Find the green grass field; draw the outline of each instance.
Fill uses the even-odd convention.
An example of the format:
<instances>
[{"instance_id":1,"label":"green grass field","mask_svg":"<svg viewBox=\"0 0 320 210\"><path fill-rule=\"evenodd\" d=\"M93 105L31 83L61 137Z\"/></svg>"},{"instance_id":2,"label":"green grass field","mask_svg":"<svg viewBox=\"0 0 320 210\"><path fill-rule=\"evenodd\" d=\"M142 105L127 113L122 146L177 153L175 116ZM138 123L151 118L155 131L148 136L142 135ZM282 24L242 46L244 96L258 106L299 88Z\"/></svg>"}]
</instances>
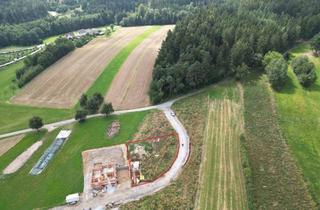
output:
<instances>
[{"instance_id":1,"label":"green grass field","mask_svg":"<svg viewBox=\"0 0 320 210\"><path fill-rule=\"evenodd\" d=\"M204 144L204 156L200 179L201 179L198 204L196 209L240 209L244 210L248 209L244 178L241 164L240 151L240 135L244 133L243 126L243 108L242 101L239 96L241 96L240 89L238 89L234 82L228 82L213 89L210 94L208 116L206 126Z\"/></svg>"},{"instance_id":2,"label":"green grass field","mask_svg":"<svg viewBox=\"0 0 320 210\"><path fill-rule=\"evenodd\" d=\"M134 133L136 133L139 125L142 120L146 116L147 112L139 112L118 116L114 116L106 118L98 118L89 120L81 124L78 123L73 126L73 131L70 138L49 164L47 168L39 176L30 176L28 173L32 167L37 161L43 152L51 143L59 130L53 132L46 135L46 139L43 146L26 163L21 170L14 174L6 177L0 180L0 209L4 210L34 209L32 208L42 207L46 208L63 203L66 195L71 193L82 192L83 188L83 177L81 152L85 150L90 149L124 143L126 141L132 139ZM106 139L106 128L112 121L117 119L121 122L120 134L111 139Z\"/></svg>"},{"instance_id":3,"label":"green grass field","mask_svg":"<svg viewBox=\"0 0 320 210\"><path fill-rule=\"evenodd\" d=\"M97 79L87 92L88 95L92 95L96 92L98 92L104 95L106 94L111 84L113 79L123 64L131 53L143 40L149 36L154 32L160 28L160 26L152 26L151 28L135 38L127 45L115 56L102 73Z\"/></svg>"},{"instance_id":4,"label":"green grass field","mask_svg":"<svg viewBox=\"0 0 320 210\"><path fill-rule=\"evenodd\" d=\"M289 145L300 168L301 168L305 178L316 202L320 204L320 181L319 177L320 171L320 120L320 58L315 58L309 53L309 56L316 65L318 78L315 84L309 88L305 89L299 83L291 68L289 68L289 81L286 85L283 91L275 93L275 95L279 116L279 122L286 140ZM306 43L302 43L292 50L292 55L297 56L310 52L310 46Z\"/></svg>"},{"instance_id":5,"label":"green grass field","mask_svg":"<svg viewBox=\"0 0 320 210\"><path fill-rule=\"evenodd\" d=\"M15 77L15 71L23 66L23 61L10 65L1 69L0 70L0 112L1 116L0 121L0 133L4 133L21 129L28 127L28 120L33 116L38 116L42 117L45 123L49 123L63 119L67 119L73 117L74 111L73 109L68 110L66 109L61 109L41 108L26 106L10 104L8 102L12 96L14 96L19 89L11 82Z\"/></svg>"},{"instance_id":6,"label":"green grass field","mask_svg":"<svg viewBox=\"0 0 320 210\"><path fill-rule=\"evenodd\" d=\"M39 131L41 132L36 132L30 133L23 137L20 142L0 157L0 175L5 168L8 165L19 155L23 152L34 143L39 140L43 137L45 133L44 131ZM0 140L1 142L1 138Z\"/></svg>"}]
</instances>

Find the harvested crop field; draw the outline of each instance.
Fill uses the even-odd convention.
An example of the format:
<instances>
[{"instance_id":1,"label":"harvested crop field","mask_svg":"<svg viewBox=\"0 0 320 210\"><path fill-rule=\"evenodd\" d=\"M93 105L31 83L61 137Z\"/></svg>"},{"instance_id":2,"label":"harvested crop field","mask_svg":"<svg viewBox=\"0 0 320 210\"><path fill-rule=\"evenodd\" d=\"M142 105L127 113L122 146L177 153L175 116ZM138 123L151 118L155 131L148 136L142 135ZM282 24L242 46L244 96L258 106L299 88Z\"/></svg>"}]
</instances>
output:
<instances>
[{"instance_id":1,"label":"harvested crop field","mask_svg":"<svg viewBox=\"0 0 320 210\"><path fill-rule=\"evenodd\" d=\"M165 39L168 31L173 29L174 27L172 24L167 26L163 26L158 30L152 34L141 43L130 55L126 61L122 66L120 70L114 79L106 96L106 101L112 102L115 109L119 110L137 108L149 105L150 101L149 102L148 92L150 84L152 77L153 67L160 48L163 40Z\"/></svg>"},{"instance_id":2,"label":"harvested crop field","mask_svg":"<svg viewBox=\"0 0 320 210\"><path fill-rule=\"evenodd\" d=\"M109 38L98 38L81 48L79 48L69 54L51 66L28 84L15 96L11 100L13 103L36 106L59 108L70 108L75 105L82 94L86 92L107 65L118 52L132 40L137 36L141 34L149 28L149 26L143 27L135 27L121 28Z\"/></svg>"},{"instance_id":3,"label":"harvested crop field","mask_svg":"<svg viewBox=\"0 0 320 210\"><path fill-rule=\"evenodd\" d=\"M24 135L17 135L19 136L15 136L1 140L0 141L0 156L1 156L13 147L22 140L22 139Z\"/></svg>"},{"instance_id":4,"label":"harvested crop field","mask_svg":"<svg viewBox=\"0 0 320 210\"><path fill-rule=\"evenodd\" d=\"M200 194L198 209L236 209L241 210L248 209L246 197L245 187L240 155L240 136L243 132L243 122L242 105L232 100L226 98L222 100L214 100L209 103L209 108L206 131L205 132L205 152L203 166L201 175Z\"/></svg>"}]
</instances>

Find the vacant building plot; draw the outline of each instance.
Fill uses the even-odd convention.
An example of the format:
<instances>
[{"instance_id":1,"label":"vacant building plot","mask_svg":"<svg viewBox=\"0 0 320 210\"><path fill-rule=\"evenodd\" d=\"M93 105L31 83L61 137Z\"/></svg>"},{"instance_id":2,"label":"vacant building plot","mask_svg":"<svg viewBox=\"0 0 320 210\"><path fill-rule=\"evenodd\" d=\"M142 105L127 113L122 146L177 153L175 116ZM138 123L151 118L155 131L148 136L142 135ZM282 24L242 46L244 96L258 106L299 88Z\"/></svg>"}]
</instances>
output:
<instances>
[{"instance_id":1,"label":"vacant building plot","mask_svg":"<svg viewBox=\"0 0 320 210\"><path fill-rule=\"evenodd\" d=\"M240 136L243 132L243 117L241 104L235 101L226 98L224 99L214 100L209 102L208 116L205 137L204 160L201 171L201 181L200 196L198 204L198 209L228 209L241 210L248 209L247 205L245 187L240 155Z\"/></svg>"},{"instance_id":2,"label":"vacant building plot","mask_svg":"<svg viewBox=\"0 0 320 210\"><path fill-rule=\"evenodd\" d=\"M80 97L93 83L116 54L129 42L137 36L147 30L149 26L144 27L137 27L121 28L113 35L109 38L98 38L81 48L79 48L69 54L51 66L34 79L28 84L15 96L11 100L11 102L20 104L46 107L61 108L69 108L74 106Z\"/></svg>"},{"instance_id":3,"label":"vacant building plot","mask_svg":"<svg viewBox=\"0 0 320 210\"><path fill-rule=\"evenodd\" d=\"M158 178L168 170L174 162L177 156L178 152L178 138L176 133L170 133L168 134L164 134L160 136L155 136L140 140L129 141L127 145L128 145L128 151L132 180L134 185L142 184L146 182L152 182Z\"/></svg>"},{"instance_id":4,"label":"vacant building plot","mask_svg":"<svg viewBox=\"0 0 320 210\"><path fill-rule=\"evenodd\" d=\"M106 101L112 102L114 108L118 110L136 108L145 106L149 105L149 101L148 92L152 76L153 67L159 50L161 46L162 41L166 38L167 32L175 27L170 25L171 26L163 26L157 31L152 34L141 43L130 55L126 61L122 66L120 70L114 79L106 96Z\"/></svg>"},{"instance_id":5,"label":"vacant building plot","mask_svg":"<svg viewBox=\"0 0 320 210\"><path fill-rule=\"evenodd\" d=\"M0 156L1 156L13 147L18 143L19 143L21 139L22 139L24 135L19 135L17 136L16 136L0 140Z\"/></svg>"}]
</instances>

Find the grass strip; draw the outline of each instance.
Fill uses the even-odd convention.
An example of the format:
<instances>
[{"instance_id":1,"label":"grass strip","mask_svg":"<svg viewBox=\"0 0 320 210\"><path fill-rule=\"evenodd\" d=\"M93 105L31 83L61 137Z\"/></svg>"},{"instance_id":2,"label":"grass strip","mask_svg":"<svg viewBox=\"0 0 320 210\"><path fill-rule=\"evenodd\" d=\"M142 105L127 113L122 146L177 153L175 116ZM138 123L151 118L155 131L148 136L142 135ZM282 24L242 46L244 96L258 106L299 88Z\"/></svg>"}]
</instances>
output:
<instances>
[{"instance_id":1,"label":"grass strip","mask_svg":"<svg viewBox=\"0 0 320 210\"><path fill-rule=\"evenodd\" d=\"M107 66L87 92L88 95L92 95L97 92L101 93L104 95L108 90L113 80L113 79L123 64L127 59L134 49L140 44L148 37L154 32L158 30L161 26L154 26L149 29L135 38L117 54Z\"/></svg>"},{"instance_id":2,"label":"grass strip","mask_svg":"<svg viewBox=\"0 0 320 210\"><path fill-rule=\"evenodd\" d=\"M14 159L28 148L37 141L41 139L44 136L45 132L46 131L41 131L39 132L35 132L28 134L16 145L0 157L0 173L2 173L2 172Z\"/></svg>"}]
</instances>

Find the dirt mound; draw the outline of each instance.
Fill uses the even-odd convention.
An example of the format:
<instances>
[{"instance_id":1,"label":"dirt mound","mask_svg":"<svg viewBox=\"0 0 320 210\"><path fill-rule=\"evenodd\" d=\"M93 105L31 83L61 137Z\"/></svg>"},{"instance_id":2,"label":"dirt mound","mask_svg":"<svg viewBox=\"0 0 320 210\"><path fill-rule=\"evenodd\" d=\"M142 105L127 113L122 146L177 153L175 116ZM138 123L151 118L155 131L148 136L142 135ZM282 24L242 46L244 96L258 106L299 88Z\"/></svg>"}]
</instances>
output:
<instances>
[{"instance_id":1,"label":"dirt mound","mask_svg":"<svg viewBox=\"0 0 320 210\"><path fill-rule=\"evenodd\" d=\"M120 129L120 122L118 121L114 121L108 128L107 133L107 137L111 138L115 136L115 135L119 133Z\"/></svg>"}]
</instances>

